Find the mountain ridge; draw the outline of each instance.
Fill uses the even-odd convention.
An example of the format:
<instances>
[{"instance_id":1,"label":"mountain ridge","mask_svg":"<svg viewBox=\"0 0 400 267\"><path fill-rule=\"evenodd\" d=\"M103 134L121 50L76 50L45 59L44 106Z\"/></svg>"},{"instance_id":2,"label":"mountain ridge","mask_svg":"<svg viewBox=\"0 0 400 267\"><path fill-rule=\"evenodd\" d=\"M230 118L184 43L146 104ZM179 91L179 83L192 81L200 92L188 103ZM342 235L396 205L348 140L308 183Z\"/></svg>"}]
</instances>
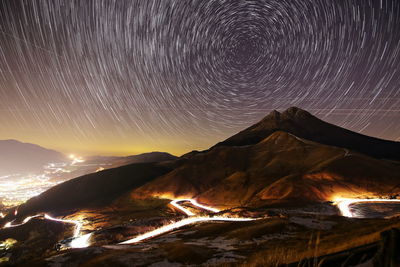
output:
<instances>
[{"instance_id":1,"label":"mountain ridge","mask_svg":"<svg viewBox=\"0 0 400 267\"><path fill-rule=\"evenodd\" d=\"M296 107L291 107L281 113L275 110L270 113L257 123L230 137L223 141L218 143L211 148L222 146L238 146L255 144L276 131L284 131L292 134L298 137L323 144L340 147L360 152L369 156L377 158L395 160L400 160L400 142L385 140L374 137L368 136L328 123L318 118L306 111Z\"/></svg>"},{"instance_id":2,"label":"mountain ridge","mask_svg":"<svg viewBox=\"0 0 400 267\"><path fill-rule=\"evenodd\" d=\"M43 166L48 163L66 160L66 156L59 152L55 150L45 148L39 145L34 144L30 143L26 143L13 139L8 139L6 140L0 140L0 174L4 175L22 172L28 172L41 170Z\"/></svg>"}]
</instances>

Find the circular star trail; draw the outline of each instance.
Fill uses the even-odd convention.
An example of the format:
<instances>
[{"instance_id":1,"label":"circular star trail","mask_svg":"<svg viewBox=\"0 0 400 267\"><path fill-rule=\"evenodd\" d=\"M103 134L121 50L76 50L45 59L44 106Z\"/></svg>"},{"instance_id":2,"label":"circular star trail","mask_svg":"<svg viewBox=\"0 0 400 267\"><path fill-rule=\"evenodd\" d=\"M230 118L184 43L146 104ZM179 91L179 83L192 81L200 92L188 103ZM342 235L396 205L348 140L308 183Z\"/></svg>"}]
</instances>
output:
<instances>
[{"instance_id":1,"label":"circular star trail","mask_svg":"<svg viewBox=\"0 0 400 267\"><path fill-rule=\"evenodd\" d=\"M282 110L292 106L301 107L323 119L358 132L387 139L400 140L400 2L396 0L320 0L256 0L191 0L45 1L31 1L3 0L0 5L0 122L2 126L0 138L15 138L34 142L67 151L74 150L90 153L100 152L126 154L158 149L180 154L193 149L203 149L254 123L274 109Z\"/></svg>"}]
</instances>

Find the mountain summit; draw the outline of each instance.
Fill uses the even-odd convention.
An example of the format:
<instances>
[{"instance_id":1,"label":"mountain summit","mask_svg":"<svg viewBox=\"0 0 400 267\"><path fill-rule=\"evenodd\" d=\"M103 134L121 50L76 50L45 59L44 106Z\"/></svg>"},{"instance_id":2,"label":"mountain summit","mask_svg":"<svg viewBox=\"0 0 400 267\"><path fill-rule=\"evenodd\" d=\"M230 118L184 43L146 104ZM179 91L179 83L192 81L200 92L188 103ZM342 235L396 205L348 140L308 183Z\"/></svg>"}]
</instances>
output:
<instances>
[{"instance_id":1,"label":"mountain summit","mask_svg":"<svg viewBox=\"0 0 400 267\"><path fill-rule=\"evenodd\" d=\"M306 111L296 107L292 107L281 113L275 110L269 114L260 121L252 126L215 145L214 147L227 146L239 146L256 144L276 131L283 131L305 139L327 145L345 148L359 152L372 157L383 159L400 160L400 143L392 141L384 140L364 135L339 127L321 120Z\"/></svg>"}]
</instances>

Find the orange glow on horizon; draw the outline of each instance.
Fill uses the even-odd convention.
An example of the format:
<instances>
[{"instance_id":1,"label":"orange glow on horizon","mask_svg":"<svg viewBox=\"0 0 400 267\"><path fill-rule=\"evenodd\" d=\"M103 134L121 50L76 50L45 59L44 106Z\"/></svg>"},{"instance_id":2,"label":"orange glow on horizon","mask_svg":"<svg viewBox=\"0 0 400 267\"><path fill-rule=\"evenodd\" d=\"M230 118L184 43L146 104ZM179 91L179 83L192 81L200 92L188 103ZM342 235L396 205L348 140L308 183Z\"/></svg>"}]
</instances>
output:
<instances>
[{"instance_id":1,"label":"orange glow on horizon","mask_svg":"<svg viewBox=\"0 0 400 267\"><path fill-rule=\"evenodd\" d=\"M84 157L93 156L127 156L156 151L169 153L173 155L180 156L194 150L203 150L208 148L224 138L224 136L214 141L208 139L207 142L182 142L182 137L171 137L167 139L161 136L156 138L156 141L150 137L136 136L121 138L116 137L98 138L77 138L66 134L54 136L40 135L41 134L27 136L16 133L0 135L0 140L14 139L24 143L30 143L38 145L48 149L56 150L66 155L74 154L78 154ZM35 131L30 132L34 133Z\"/></svg>"}]
</instances>

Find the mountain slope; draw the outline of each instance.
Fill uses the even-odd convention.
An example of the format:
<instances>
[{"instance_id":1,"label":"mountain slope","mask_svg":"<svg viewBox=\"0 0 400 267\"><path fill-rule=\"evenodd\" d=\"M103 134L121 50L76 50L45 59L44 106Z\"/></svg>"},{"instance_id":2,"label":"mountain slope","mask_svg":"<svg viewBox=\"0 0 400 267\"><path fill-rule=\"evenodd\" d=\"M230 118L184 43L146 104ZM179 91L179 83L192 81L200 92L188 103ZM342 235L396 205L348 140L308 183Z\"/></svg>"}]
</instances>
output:
<instances>
[{"instance_id":1,"label":"mountain slope","mask_svg":"<svg viewBox=\"0 0 400 267\"><path fill-rule=\"evenodd\" d=\"M130 164L137 163L161 162L166 161L172 161L177 159L179 158L175 156L165 152L150 152L148 153L144 153L136 155L129 156L115 159L115 160L110 162L112 162L112 167L117 167Z\"/></svg>"},{"instance_id":2,"label":"mountain slope","mask_svg":"<svg viewBox=\"0 0 400 267\"><path fill-rule=\"evenodd\" d=\"M18 207L18 217L23 218L29 215L46 212L51 212L56 214L67 213L74 210L81 210L86 208L97 207L106 205L126 192L144 184L161 175L165 174L171 170L169 166L155 163L137 163L86 175L64 182L53 187L36 197L32 198ZM11 219L7 217L5 221Z\"/></svg>"},{"instance_id":3,"label":"mountain slope","mask_svg":"<svg viewBox=\"0 0 400 267\"><path fill-rule=\"evenodd\" d=\"M23 143L15 140L0 140L0 175L4 175L24 172L28 172L42 170L43 165L52 162L56 162L65 161L66 157L62 154L56 151L47 149L34 144L27 143Z\"/></svg>"},{"instance_id":4,"label":"mountain slope","mask_svg":"<svg viewBox=\"0 0 400 267\"><path fill-rule=\"evenodd\" d=\"M195 197L203 202L221 206L262 205L278 201L282 202L327 201L331 200L338 195L369 195L392 194L400 192L400 188L396 187L400 184L400 166L352 152L349 153L346 149L324 145L298 138L285 132L277 131L255 145L228 147L221 146L193 156L182 165L169 173L131 192L134 198L159 196L164 197Z\"/></svg>"},{"instance_id":5,"label":"mountain slope","mask_svg":"<svg viewBox=\"0 0 400 267\"><path fill-rule=\"evenodd\" d=\"M277 111L273 111L259 122L252 126L215 145L214 147L225 146L238 146L255 144L277 131L284 131L305 139L328 145L341 147L356 151L372 157L384 159L400 160L400 142L389 141L367 136L330 124L319 119L308 112L295 107L292 107L281 113Z\"/></svg>"}]
</instances>

